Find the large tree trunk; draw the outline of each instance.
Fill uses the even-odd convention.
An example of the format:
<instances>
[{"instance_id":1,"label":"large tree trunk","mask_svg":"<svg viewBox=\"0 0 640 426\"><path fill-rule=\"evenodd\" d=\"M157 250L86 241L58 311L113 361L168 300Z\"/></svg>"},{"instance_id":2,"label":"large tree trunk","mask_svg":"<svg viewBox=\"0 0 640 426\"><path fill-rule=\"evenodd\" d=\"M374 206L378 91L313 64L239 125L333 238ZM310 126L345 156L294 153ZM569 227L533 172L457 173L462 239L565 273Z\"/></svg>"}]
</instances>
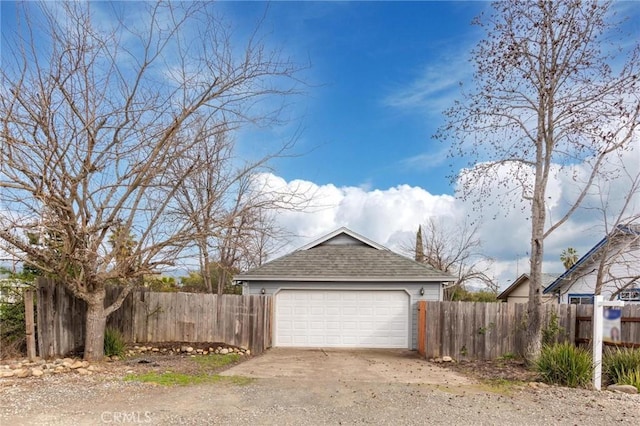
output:
<instances>
[{"instance_id":1,"label":"large tree trunk","mask_svg":"<svg viewBox=\"0 0 640 426\"><path fill-rule=\"evenodd\" d=\"M107 314L104 305L106 291L102 289L90 295L86 300L87 306L85 328L85 336L84 359L88 361L101 360L104 355L104 339L106 326Z\"/></svg>"},{"instance_id":2,"label":"large tree trunk","mask_svg":"<svg viewBox=\"0 0 640 426\"><path fill-rule=\"evenodd\" d=\"M528 363L534 362L540 355L542 347L542 306L541 301L542 279L542 264L544 252L544 225L546 217L545 204L546 170L548 170L541 159L536 166L535 186L531 210L532 229L530 263L529 286L529 297L527 311L527 320L526 345L524 357ZM539 157L543 154L539 151Z\"/></svg>"}]
</instances>

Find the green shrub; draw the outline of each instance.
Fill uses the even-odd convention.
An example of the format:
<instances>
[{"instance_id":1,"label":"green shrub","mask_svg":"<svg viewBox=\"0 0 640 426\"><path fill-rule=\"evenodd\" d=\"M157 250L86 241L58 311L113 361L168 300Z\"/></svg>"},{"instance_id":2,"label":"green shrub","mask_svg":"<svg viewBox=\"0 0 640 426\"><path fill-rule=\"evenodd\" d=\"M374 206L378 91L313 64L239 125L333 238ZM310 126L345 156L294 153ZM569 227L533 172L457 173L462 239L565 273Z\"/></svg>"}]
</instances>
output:
<instances>
[{"instance_id":1,"label":"green shrub","mask_svg":"<svg viewBox=\"0 0 640 426\"><path fill-rule=\"evenodd\" d=\"M104 350L105 356L124 356L126 344L122 335L119 331L112 328L107 328L105 332L104 343Z\"/></svg>"},{"instance_id":2,"label":"green shrub","mask_svg":"<svg viewBox=\"0 0 640 426\"><path fill-rule=\"evenodd\" d=\"M603 364L603 372L608 383L624 384L633 385L640 391L640 349L624 348L607 349L604 355Z\"/></svg>"},{"instance_id":3,"label":"green shrub","mask_svg":"<svg viewBox=\"0 0 640 426\"><path fill-rule=\"evenodd\" d=\"M0 302L0 358L6 358L21 357L26 354L26 335L25 312L24 300L21 293L15 297L12 303L7 302L5 303Z\"/></svg>"},{"instance_id":4,"label":"green shrub","mask_svg":"<svg viewBox=\"0 0 640 426\"><path fill-rule=\"evenodd\" d=\"M592 360L591 353L584 349L575 346L569 343L563 343L544 346L540 357L536 363L536 369L544 381L570 387L585 387L590 383L592 375Z\"/></svg>"}]
</instances>

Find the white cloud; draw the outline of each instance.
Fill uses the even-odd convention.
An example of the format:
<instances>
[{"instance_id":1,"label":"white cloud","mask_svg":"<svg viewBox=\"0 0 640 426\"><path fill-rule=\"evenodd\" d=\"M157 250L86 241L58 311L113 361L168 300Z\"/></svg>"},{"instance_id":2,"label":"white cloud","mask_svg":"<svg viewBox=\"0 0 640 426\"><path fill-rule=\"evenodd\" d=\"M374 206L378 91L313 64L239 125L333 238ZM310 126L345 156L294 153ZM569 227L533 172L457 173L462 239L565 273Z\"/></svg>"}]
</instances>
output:
<instances>
[{"instance_id":1,"label":"white cloud","mask_svg":"<svg viewBox=\"0 0 640 426\"><path fill-rule=\"evenodd\" d=\"M420 187L401 185L383 190L370 190L359 187L337 187L333 184L319 185L312 182L297 180L289 182L270 173L260 177L277 191L302 191L313 197L310 205L302 211L283 211L277 216L278 223L296 237L276 255L282 255L340 227L344 226L398 252L412 242L418 225L433 217L439 217L459 223L466 217L479 225L479 237L483 244L483 254L495 260L491 271L503 289L519 275L529 271L530 228L529 207L521 199L521 192L513 182L502 185L499 178L493 181L490 194L479 200L480 204L443 194L432 194ZM627 192L628 181L619 177L608 182L605 194L597 193L588 198L586 206L552 234L546 242L543 272L551 273L564 271L559 259L561 251L570 246L576 248L581 256L604 236L603 215L597 208L602 197L610 202L610 214L616 214L621 206L621 199ZM550 180L548 190L548 216L556 221L576 195L574 176L584 174L584 166L577 165L566 169L557 169ZM638 174L638 149L625 152L623 162L631 173ZM498 170L498 176L504 177L511 171L507 165ZM500 203L496 197L500 194L508 196L507 203ZM634 210L637 214L640 201Z\"/></svg>"},{"instance_id":2,"label":"white cloud","mask_svg":"<svg viewBox=\"0 0 640 426\"><path fill-rule=\"evenodd\" d=\"M449 54L425 66L414 80L401 85L387 95L383 101L385 105L401 109L412 110L418 109L430 114L437 114L452 105L452 101L459 96L459 84L471 77L473 69L467 60L467 50L459 49L460 53L464 50L465 54Z\"/></svg>"},{"instance_id":3,"label":"white cloud","mask_svg":"<svg viewBox=\"0 0 640 426\"><path fill-rule=\"evenodd\" d=\"M344 226L390 248L398 250L406 235L415 235L418 224L423 223L430 217L456 217L461 214L456 209L456 199L449 195L434 195L422 188L402 185L384 190L370 190L360 187L337 187L333 184L319 185L311 182L296 180L288 182L272 174L265 174L260 177L268 182L268 187L279 192L293 191L304 192L312 198L308 206L302 211L285 210L279 213L277 219L279 224L297 237L283 251L291 250L340 227Z\"/></svg>"}]
</instances>

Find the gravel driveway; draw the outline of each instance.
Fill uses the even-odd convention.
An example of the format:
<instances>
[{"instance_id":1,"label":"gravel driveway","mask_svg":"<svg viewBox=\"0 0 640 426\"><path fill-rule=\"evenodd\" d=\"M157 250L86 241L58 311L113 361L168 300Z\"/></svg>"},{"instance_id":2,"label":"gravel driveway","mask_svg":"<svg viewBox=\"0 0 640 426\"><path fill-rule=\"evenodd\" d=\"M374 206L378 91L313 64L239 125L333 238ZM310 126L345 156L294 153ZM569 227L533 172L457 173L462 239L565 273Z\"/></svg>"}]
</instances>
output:
<instances>
[{"instance_id":1,"label":"gravel driveway","mask_svg":"<svg viewBox=\"0 0 640 426\"><path fill-rule=\"evenodd\" d=\"M0 379L0 425L94 425L99 424L252 425L275 424L279 425L400 424L493 424L502 425L525 424L559 424L574 425L615 423L640 425L640 396L549 387L493 388L420 359L410 352L378 351L274 350L233 367L222 374L255 377L248 385L235 385L230 381L198 386L170 387L121 381L124 370L89 376L71 374L22 379Z\"/></svg>"}]
</instances>

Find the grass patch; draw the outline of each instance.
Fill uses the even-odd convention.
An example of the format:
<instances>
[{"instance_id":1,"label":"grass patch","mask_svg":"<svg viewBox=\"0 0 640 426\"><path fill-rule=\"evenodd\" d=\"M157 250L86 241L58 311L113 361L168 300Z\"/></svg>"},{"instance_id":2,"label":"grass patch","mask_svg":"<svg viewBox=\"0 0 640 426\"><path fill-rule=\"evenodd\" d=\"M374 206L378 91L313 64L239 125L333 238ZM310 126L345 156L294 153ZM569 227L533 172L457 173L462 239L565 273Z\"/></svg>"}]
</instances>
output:
<instances>
[{"instance_id":1,"label":"grass patch","mask_svg":"<svg viewBox=\"0 0 640 426\"><path fill-rule=\"evenodd\" d=\"M512 380L501 378L492 378L490 379L482 379L480 389L486 391L493 393L507 396L511 395L514 390L519 388L523 386L524 382Z\"/></svg>"},{"instance_id":2,"label":"grass patch","mask_svg":"<svg viewBox=\"0 0 640 426\"><path fill-rule=\"evenodd\" d=\"M169 372L160 373L156 372L150 372L139 374L128 374L124 377L124 381L134 381L146 383L153 383L166 386L183 386L204 384L227 383L238 385L245 385L252 382L251 378L240 376L226 376L203 374L204 373L194 375L188 374Z\"/></svg>"},{"instance_id":3,"label":"grass patch","mask_svg":"<svg viewBox=\"0 0 640 426\"><path fill-rule=\"evenodd\" d=\"M215 354L217 355L201 356L192 358L198 365L207 370L214 370L230 365L240 362L241 356L237 354L227 354L221 355Z\"/></svg>"},{"instance_id":4,"label":"grass patch","mask_svg":"<svg viewBox=\"0 0 640 426\"><path fill-rule=\"evenodd\" d=\"M241 376L222 376L214 373L223 368L237 363L241 361L241 356L237 354L211 355L199 356L188 359L193 362L192 367L186 369L187 372L171 372L173 371L157 372L158 371L135 374L129 374L124 377L124 381L134 381L148 383L153 383L166 386L182 386L206 384L227 383L237 385L245 385L253 381L252 379Z\"/></svg>"}]
</instances>

